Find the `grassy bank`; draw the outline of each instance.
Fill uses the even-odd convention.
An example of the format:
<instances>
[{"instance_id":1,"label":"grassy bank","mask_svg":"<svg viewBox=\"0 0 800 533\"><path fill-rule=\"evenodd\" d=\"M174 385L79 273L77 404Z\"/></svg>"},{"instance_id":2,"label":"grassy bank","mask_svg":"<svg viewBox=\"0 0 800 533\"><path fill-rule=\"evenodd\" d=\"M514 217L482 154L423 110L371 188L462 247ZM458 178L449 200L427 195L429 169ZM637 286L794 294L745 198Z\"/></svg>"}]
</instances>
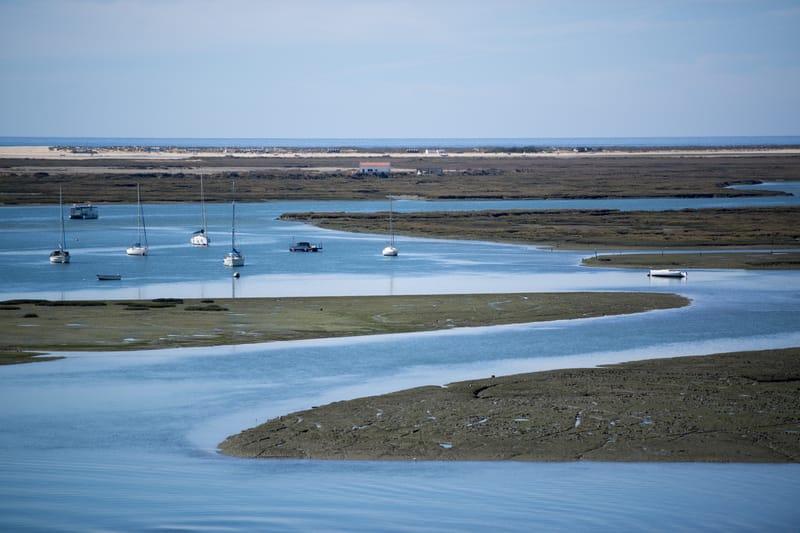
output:
<instances>
[{"instance_id":1,"label":"grassy bank","mask_svg":"<svg viewBox=\"0 0 800 533\"><path fill-rule=\"evenodd\" d=\"M602 209L586 210L531 210L395 213L393 219L395 232L405 235L453 239L467 239L551 246L566 249L684 249L713 247L754 248L800 247L800 226L794 222L800 219L800 207L770 207L766 208L737 208L667 211L622 211ZM282 215L282 219L306 222L320 227L355 232L380 233L387 228L389 213L289 213Z\"/></svg>"},{"instance_id":2,"label":"grassy bank","mask_svg":"<svg viewBox=\"0 0 800 533\"><path fill-rule=\"evenodd\" d=\"M243 457L278 458L420 460L631 461L800 462L800 405L797 400L800 380L800 348L789 349L641 361L598 368L560 370L472 380L441 386L422 387L380 396L344 401L286 415L228 438L220 446L222 453Z\"/></svg>"},{"instance_id":3,"label":"grassy bank","mask_svg":"<svg viewBox=\"0 0 800 533\"><path fill-rule=\"evenodd\" d=\"M585 258L582 262L585 266L639 269L660 268L669 268L688 269L692 268L711 269L787 270L792 269L800 269L800 252L704 252L700 253L657 253L601 255Z\"/></svg>"},{"instance_id":4,"label":"grassy bank","mask_svg":"<svg viewBox=\"0 0 800 533\"><path fill-rule=\"evenodd\" d=\"M725 155L685 157L665 155L637 155L590 157L459 157L456 153L446 157L415 156L390 159L394 169L389 177L357 175L356 171L363 160L388 160L381 153L371 157L312 157L194 158L182 160L134 159L0 159L0 203L7 205L57 204L60 186L66 203L90 201L96 204L136 202L136 183L141 183L142 197L148 202L197 202L199 197L199 176L205 176L206 202L230 202L230 178L237 179L237 201L260 202L272 200L334 200L384 199L389 195L445 200L456 199L528 199L752 196L782 194L768 191L745 191L727 188L731 184L797 180L800 175L800 155Z\"/></svg>"},{"instance_id":5,"label":"grassy bank","mask_svg":"<svg viewBox=\"0 0 800 533\"><path fill-rule=\"evenodd\" d=\"M688 305L688 299L672 294L640 293L593 293L556 293L335 297L208 299L170 299L139 301L68 301L20 300L0 302L0 330L3 334L0 350L0 363L17 362L28 352L91 350L105 351L219 345L435 330L459 327L520 323L632 313Z\"/></svg>"}]
</instances>

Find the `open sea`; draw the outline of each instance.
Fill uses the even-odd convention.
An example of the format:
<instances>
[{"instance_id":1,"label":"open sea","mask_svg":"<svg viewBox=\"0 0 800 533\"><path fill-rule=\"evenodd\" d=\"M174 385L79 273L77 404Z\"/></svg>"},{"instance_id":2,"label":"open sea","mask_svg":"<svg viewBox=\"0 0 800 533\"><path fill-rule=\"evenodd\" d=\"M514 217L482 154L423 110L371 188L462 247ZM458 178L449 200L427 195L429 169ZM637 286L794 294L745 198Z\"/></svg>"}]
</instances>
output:
<instances>
[{"instance_id":1,"label":"open sea","mask_svg":"<svg viewBox=\"0 0 800 533\"><path fill-rule=\"evenodd\" d=\"M0 146L78 146L92 148L119 146L186 147L231 147L248 148L261 147L326 148L341 147L364 148L444 148L493 147L635 147L684 147L695 146L699 147L768 146L800 146L800 136L708 136L704 137L589 137L563 138L149 138L127 137L0 137Z\"/></svg>"},{"instance_id":2,"label":"open sea","mask_svg":"<svg viewBox=\"0 0 800 533\"><path fill-rule=\"evenodd\" d=\"M644 271L583 268L579 262L586 253L481 242L397 237L398 258L382 257L387 228L357 235L275 220L283 211L387 210L381 202L278 202L237 204L237 245L247 259L238 280L221 263L230 245L230 205L207 205L211 246L193 249L188 240L200 221L200 206L143 204L151 253L145 258L124 255L136 235L136 205L101 206L99 220L66 221L70 265L49 265L48 254L58 244L58 206L0 207L0 298L97 299L103 298L222 297L598 290L677 292L692 299L690 307L625 316L421 333L201 348L109 353L73 352L54 362L0 367L0 531L365 531L428 532L475 531L796 531L800 518L800 464L731 464L565 463L242 460L219 455L215 447L227 436L290 411L350 398L477 377L659 357L800 346L800 271L691 270L686 280L649 279ZM764 198L626 200L623 208L660 210L707 205L762 205ZM419 202L395 201L394 209L486 209L485 202ZM792 196L769 197L770 205L799 205L800 183L761 185L794 192ZM289 253L288 247L299 239L324 245L322 253ZM580 200L567 206L620 207L619 201ZM96 273L120 273L121 281L97 281ZM502 206L537 206L538 202L512 202ZM32 322L19 327L43 327Z\"/></svg>"}]
</instances>

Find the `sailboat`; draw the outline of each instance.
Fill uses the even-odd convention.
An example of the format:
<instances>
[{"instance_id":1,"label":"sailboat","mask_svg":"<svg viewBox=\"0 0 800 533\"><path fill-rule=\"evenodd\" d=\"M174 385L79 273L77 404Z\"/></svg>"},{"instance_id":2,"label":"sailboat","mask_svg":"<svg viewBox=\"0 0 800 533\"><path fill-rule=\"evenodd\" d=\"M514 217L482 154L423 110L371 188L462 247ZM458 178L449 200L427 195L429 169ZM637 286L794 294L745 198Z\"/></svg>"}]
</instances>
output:
<instances>
[{"instance_id":1,"label":"sailboat","mask_svg":"<svg viewBox=\"0 0 800 533\"><path fill-rule=\"evenodd\" d=\"M59 218L60 226L60 240L58 245L58 249L50 253L49 260L51 264L66 264L70 262L70 253L65 248L65 235L63 209L63 198L62 191L60 188L59 195L59 210L60 214Z\"/></svg>"},{"instance_id":2,"label":"sailboat","mask_svg":"<svg viewBox=\"0 0 800 533\"><path fill-rule=\"evenodd\" d=\"M388 245L383 250L381 255L389 257L394 257L398 255L398 251L395 245L394 238L393 217L392 201L390 197L390 214L389 218L390 230L390 240Z\"/></svg>"},{"instance_id":3,"label":"sailboat","mask_svg":"<svg viewBox=\"0 0 800 533\"><path fill-rule=\"evenodd\" d=\"M137 202L138 206L137 225L137 239L134 245L127 248L126 253L133 256L143 256L147 255L148 251L147 239L143 211L140 198L140 186L137 182Z\"/></svg>"},{"instance_id":4,"label":"sailboat","mask_svg":"<svg viewBox=\"0 0 800 533\"><path fill-rule=\"evenodd\" d=\"M233 183L232 214L231 245L231 249L229 253L225 255L223 262L224 266L229 267L237 267L244 266L245 263L244 256L236 249L235 242L235 180Z\"/></svg>"},{"instance_id":5,"label":"sailboat","mask_svg":"<svg viewBox=\"0 0 800 533\"><path fill-rule=\"evenodd\" d=\"M204 202L203 178L201 174L200 178L201 200L202 226L200 230L193 232L190 243L194 246L208 246L210 241L209 239L207 230L206 213Z\"/></svg>"}]
</instances>

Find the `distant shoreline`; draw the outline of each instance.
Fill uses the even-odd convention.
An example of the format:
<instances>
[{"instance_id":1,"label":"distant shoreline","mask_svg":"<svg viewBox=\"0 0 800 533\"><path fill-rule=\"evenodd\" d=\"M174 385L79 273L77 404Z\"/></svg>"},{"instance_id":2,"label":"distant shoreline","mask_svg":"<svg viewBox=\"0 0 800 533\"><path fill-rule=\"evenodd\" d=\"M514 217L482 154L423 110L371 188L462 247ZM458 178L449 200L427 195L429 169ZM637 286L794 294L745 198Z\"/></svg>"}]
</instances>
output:
<instances>
[{"instance_id":1,"label":"distant shoreline","mask_svg":"<svg viewBox=\"0 0 800 533\"><path fill-rule=\"evenodd\" d=\"M656 156L696 157L751 155L800 155L800 145L687 146L612 146L596 147L586 146L522 147L508 146L487 147L483 146L434 149L407 149L391 147L362 148L356 147L344 147L332 149L313 147L180 147L129 146L123 147L88 147L76 146L0 146L0 159L46 159L69 160L125 159L138 160L178 160L198 158L244 158L295 157L322 158L361 157L365 158L380 157L408 158L424 156L441 157L455 156L472 158L545 157L593 157Z\"/></svg>"}]
</instances>

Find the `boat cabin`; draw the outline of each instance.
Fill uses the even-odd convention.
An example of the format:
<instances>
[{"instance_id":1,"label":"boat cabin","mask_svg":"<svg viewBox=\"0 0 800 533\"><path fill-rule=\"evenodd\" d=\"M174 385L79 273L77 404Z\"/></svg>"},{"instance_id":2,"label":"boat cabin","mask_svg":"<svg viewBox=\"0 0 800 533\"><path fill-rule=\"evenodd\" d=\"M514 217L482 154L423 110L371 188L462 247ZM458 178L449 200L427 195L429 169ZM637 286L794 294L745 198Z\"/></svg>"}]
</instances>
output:
<instances>
[{"instance_id":1,"label":"boat cabin","mask_svg":"<svg viewBox=\"0 0 800 533\"><path fill-rule=\"evenodd\" d=\"M97 207L90 204L75 204L70 208L69 219L98 219L99 216Z\"/></svg>"}]
</instances>

